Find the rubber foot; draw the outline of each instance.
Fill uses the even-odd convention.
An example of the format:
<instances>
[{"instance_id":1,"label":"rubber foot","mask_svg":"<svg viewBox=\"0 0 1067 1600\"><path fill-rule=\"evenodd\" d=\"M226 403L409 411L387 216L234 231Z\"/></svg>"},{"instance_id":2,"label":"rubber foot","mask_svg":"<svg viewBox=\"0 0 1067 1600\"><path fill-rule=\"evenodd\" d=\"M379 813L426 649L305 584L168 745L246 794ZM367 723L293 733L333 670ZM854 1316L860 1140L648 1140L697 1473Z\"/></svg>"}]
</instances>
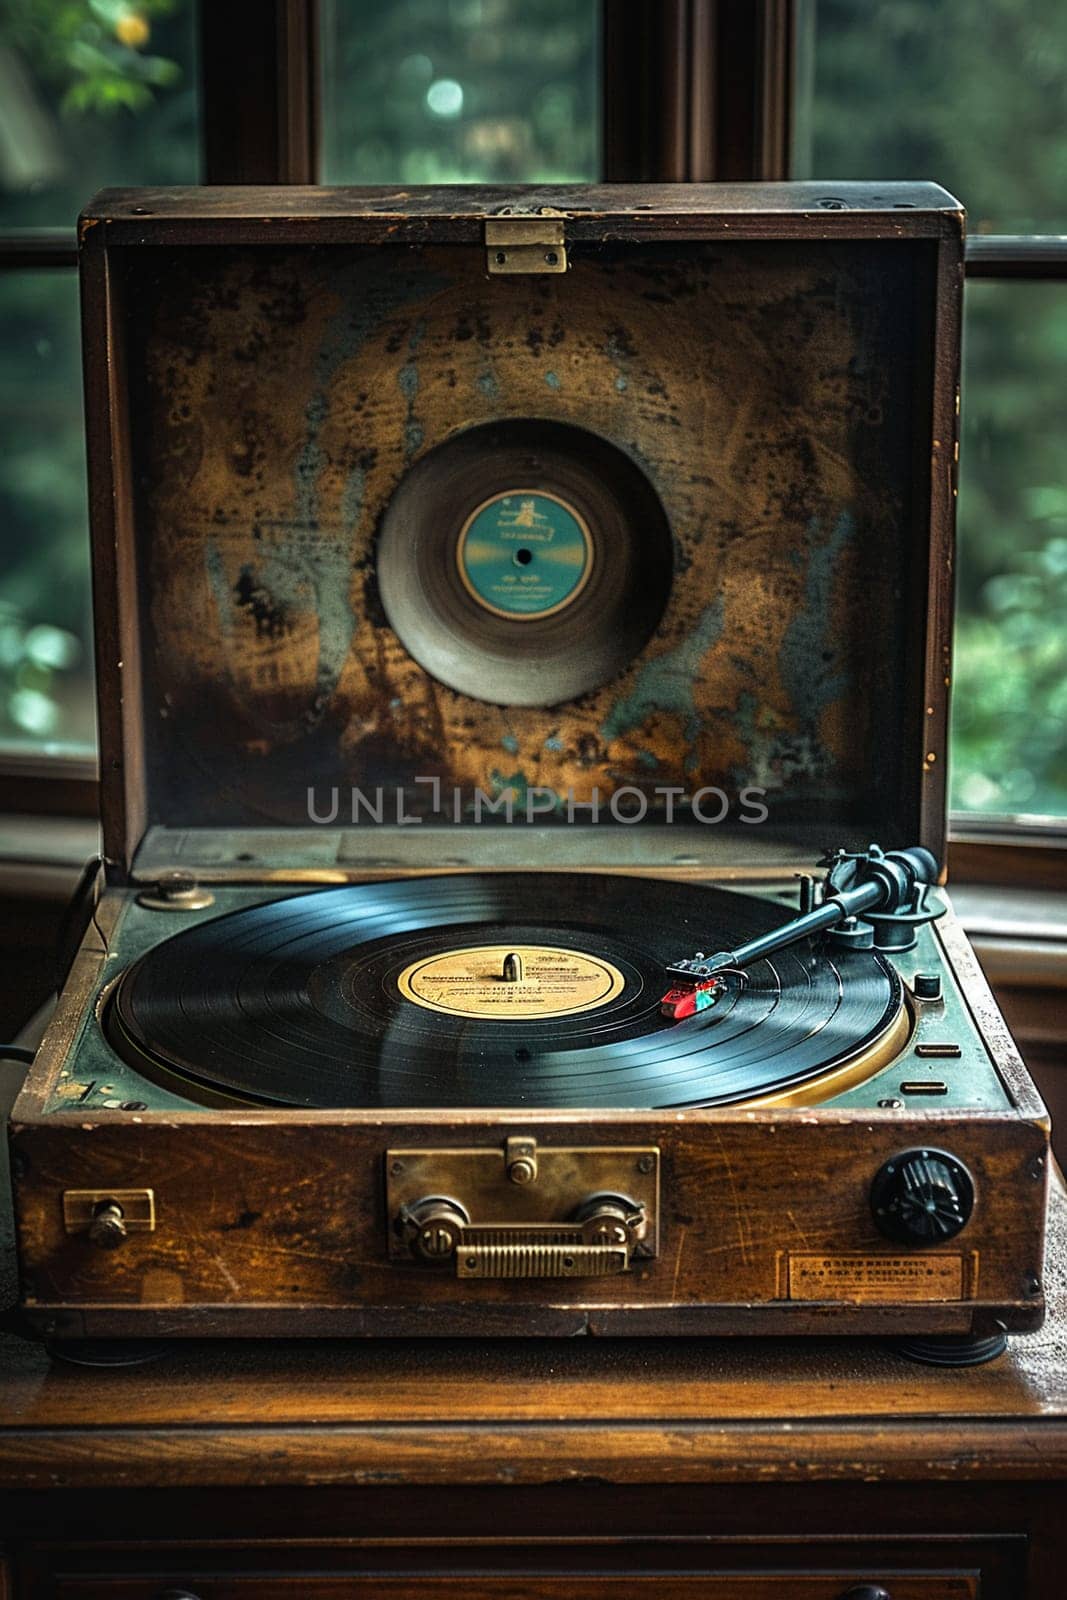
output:
<instances>
[{"instance_id":1,"label":"rubber foot","mask_svg":"<svg viewBox=\"0 0 1067 1600\"><path fill-rule=\"evenodd\" d=\"M987 1336L941 1336L904 1338L892 1341L891 1347L899 1354L918 1363L947 1368L959 1368L985 1364L1002 1355L1007 1348L1007 1336L1001 1332Z\"/></svg>"},{"instance_id":2,"label":"rubber foot","mask_svg":"<svg viewBox=\"0 0 1067 1600\"><path fill-rule=\"evenodd\" d=\"M172 1350L172 1342L164 1340L131 1340L71 1339L67 1340L45 1340L45 1348L51 1358L72 1365L89 1368L112 1368L138 1366L161 1359Z\"/></svg>"}]
</instances>

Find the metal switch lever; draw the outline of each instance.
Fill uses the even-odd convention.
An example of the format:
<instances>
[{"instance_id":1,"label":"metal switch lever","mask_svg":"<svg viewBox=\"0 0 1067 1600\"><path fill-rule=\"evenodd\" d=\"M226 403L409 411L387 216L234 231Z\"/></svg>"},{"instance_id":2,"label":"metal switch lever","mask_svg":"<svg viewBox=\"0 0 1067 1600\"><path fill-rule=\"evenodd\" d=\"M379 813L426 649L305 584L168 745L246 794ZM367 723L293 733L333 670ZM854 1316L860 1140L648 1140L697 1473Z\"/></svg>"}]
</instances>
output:
<instances>
[{"instance_id":1,"label":"metal switch lever","mask_svg":"<svg viewBox=\"0 0 1067 1600\"><path fill-rule=\"evenodd\" d=\"M87 1230L88 1238L93 1244L106 1249L115 1248L127 1238L127 1228L122 1208L115 1201L98 1206Z\"/></svg>"}]
</instances>

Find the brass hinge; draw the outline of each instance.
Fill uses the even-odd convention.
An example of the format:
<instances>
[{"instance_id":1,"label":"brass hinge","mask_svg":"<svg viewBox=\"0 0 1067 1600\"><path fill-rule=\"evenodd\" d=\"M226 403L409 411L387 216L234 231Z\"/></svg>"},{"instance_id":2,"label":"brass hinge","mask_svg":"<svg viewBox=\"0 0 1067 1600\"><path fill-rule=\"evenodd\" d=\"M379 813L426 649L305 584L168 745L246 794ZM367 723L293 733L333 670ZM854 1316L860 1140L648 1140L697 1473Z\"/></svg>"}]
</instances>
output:
<instances>
[{"instance_id":1,"label":"brass hinge","mask_svg":"<svg viewBox=\"0 0 1067 1600\"><path fill-rule=\"evenodd\" d=\"M563 218L543 215L525 216L508 215L485 220L486 268L491 275L566 273L568 266Z\"/></svg>"}]
</instances>

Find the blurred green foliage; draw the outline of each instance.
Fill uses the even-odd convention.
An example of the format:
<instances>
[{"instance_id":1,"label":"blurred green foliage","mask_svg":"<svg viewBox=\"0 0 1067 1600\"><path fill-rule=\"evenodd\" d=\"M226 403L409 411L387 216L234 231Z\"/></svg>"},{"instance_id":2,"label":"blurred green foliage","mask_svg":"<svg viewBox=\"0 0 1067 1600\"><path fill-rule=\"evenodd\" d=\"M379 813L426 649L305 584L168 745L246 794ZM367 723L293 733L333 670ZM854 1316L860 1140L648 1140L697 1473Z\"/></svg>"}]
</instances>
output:
<instances>
[{"instance_id":1,"label":"blurred green foliage","mask_svg":"<svg viewBox=\"0 0 1067 1600\"><path fill-rule=\"evenodd\" d=\"M1063 445L1067 372L1067 284L971 281L967 284L959 516L958 610L953 715L951 798L958 810L1067 816L1067 458ZM1067 232L1067 5L1061 0L813 0L806 13L814 26L798 129L802 177L935 179L964 201L970 232Z\"/></svg>"},{"instance_id":2,"label":"blurred green foliage","mask_svg":"<svg viewBox=\"0 0 1067 1600\"><path fill-rule=\"evenodd\" d=\"M336 0L323 0L324 122L323 181L350 183L566 182L595 179L599 171L598 0Z\"/></svg>"},{"instance_id":3,"label":"blurred green foliage","mask_svg":"<svg viewBox=\"0 0 1067 1600\"><path fill-rule=\"evenodd\" d=\"M0 539L0 738L38 743L56 740L83 746L93 742L90 659L91 624L88 585L88 547L79 350L77 281L73 271L7 272L0 276L0 339L4 355L0 369L0 505L4 519Z\"/></svg>"},{"instance_id":4,"label":"blurred green foliage","mask_svg":"<svg viewBox=\"0 0 1067 1600\"><path fill-rule=\"evenodd\" d=\"M174 87L183 77L178 62L148 50L153 22L175 11L176 0L138 0L136 5L119 0L6 0L4 44L35 69L38 82L58 93L61 112L114 112L122 108L139 113L151 105L155 89Z\"/></svg>"},{"instance_id":5,"label":"blurred green foliage","mask_svg":"<svg viewBox=\"0 0 1067 1600\"><path fill-rule=\"evenodd\" d=\"M801 0L803 11L814 24L814 47L808 58L808 80L798 121L798 160L816 176L844 178L909 178L937 180L965 202L972 232L1031 233L1067 231L1067 14L1062 0Z\"/></svg>"},{"instance_id":6,"label":"blurred green foliage","mask_svg":"<svg viewBox=\"0 0 1067 1600\"><path fill-rule=\"evenodd\" d=\"M85 199L105 184L195 183L199 165L195 78L195 0L0 0L0 227L71 227Z\"/></svg>"},{"instance_id":7,"label":"blurred green foliage","mask_svg":"<svg viewBox=\"0 0 1067 1600\"><path fill-rule=\"evenodd\" d=\"M51 269L0 272L0 678L0 741L10 745L91 747L94 741L88 546L76 273ZM83 201L105 183L194 182L198 171L192 0L0 0L0 227L72 228Z\"/></svg>"},{"instance_id":8,"label":"blurred green foliage","mask_svg":"<svg viewBox=\"0 0 1067 1600\"><path fill-rule=\"evenodd\" d=\"M952 797L960 810L1067 816L1067 460L1063 438L1067 405L1067 283L977 282L968 285L959 509L960 541L952 754Z\"/></svg>"}]
</instances>

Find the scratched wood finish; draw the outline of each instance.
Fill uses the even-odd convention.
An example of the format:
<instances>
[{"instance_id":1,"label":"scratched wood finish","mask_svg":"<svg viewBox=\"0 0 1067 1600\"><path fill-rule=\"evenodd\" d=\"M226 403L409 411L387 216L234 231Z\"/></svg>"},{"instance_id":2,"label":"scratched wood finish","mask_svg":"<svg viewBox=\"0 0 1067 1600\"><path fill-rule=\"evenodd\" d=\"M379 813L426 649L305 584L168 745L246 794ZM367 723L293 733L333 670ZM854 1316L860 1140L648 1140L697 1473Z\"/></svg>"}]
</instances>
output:
<instances>
[{"instance_id":1,"label":"scratched wood finish","mask_svg":"<svg viewBox=\"0 0 1067 1600\"><path fill-rule=\"evenodd\" d=\"M484 217L511 207L530 214L555 206L564 212L579 239L597 240L608 226L614 235L634 240L667 235L718 237L733 232L746 239L778 234L783 227L825 238L934 239L957 232L964 217L959 203L933 182L847 182L828 193L825 184L806 182L623 184L554 186L534 185L449 185L406 188L343 186L179 186L105 189L88 204L79 223L83 238L98 232L111 244L142 246L173 240L176 227L187 242L214 243L230 239L257 240L269 226L280 239L313 245L356 239L385 242L399 235L478 241Z\"/></svg>"},{"instance_id":2,"label":"scratched wood finish","mask_svg":"<svg viewBox=\"0 0 1067 1600\"><path fill-rule=\"evenodd\" d=\"M487 1334L670 1334L964 1331L989 1327L1002 1315L1020 1329L1039 1322L1042 1302L1029 1280L1041 1278L1048 1147L1047 1117L963 935L948 913L939 936L1014 1104L1001 1112L957 1113L840 1110L829 1104L805 1111L733 1108L675 1113L362 1111L196 1110L152 1114L44 1112L83 1008L92 1002L101 958L92 927L50 1030L13 1110L10 1135L24 1293L34 1319L68 1333L218 1335ZM663 1150L661 1247L658 1259L619 1278L568 1284L464 1281L388 1261L383 1162L391 1146L497 1146L514 1131L530 1131L545 1144L656 1144ZM831 1305L783 1300L787 1252L895 1251L875 1230L867 1207L870 1179L891 1154L928 1143L953 1149L979 1181L977 1211L957 1244L965 1259L964 1303ZM61 1194L68 1187L127 1187L153 1185L162 1220L157 1234L132 1236L118 1251L100 1252L61 1231ZM114 893L100 905L105 933L122 896Z\"/></svg>"},{"instance_id":3,"label":"scratched wood finish","mask_svg":"<svg viewBox=\"0 0 1067 1600\"><path fill-rule=\"evenodd\" d=\"M1053 1191L1048 1325L989 1366L952 1373L902 1362L882 1341L567 1341L553 1346L517 1341L184 1345L149 1366L95 1373L50 1362L43 1350L0 1333L0 1526L29 1594L47 1593L56 1572L104 1583L151 1573L150 1600L168 1583L198 1591L195 1575L269 1576L371 1572L389 1581L462 1576L469 1595L475 1572L552 1595L551 1583L611 1575L616 1585L641 1572L670 1583L710 1574L792 1577L842 1573L838 1590L904 1573L932 1582L980 1576L983 1600L1058 1600L1062 1590L1062 1481L1067 1475L1067 1382L1061 1357L1067 1311L1067 1207L1059 1184Z\"/></svg>"},{"instance_id":4,"label":"scratched wood finish","mask_svg":"<svg viewBox=\"0 0 1067 1600\"><path fill-rule=\"evenodd\" d=\"M1054 1193L1049 1326L990 1366L955 1373L903 1364L882 1343L773 1341L533 1345L481 1341L447 1345L187 1346L151 1367L94 1373L49 1364L44 1352L0 1334L0 1529L25 1594L51 1594L58 1579L88 1596L121 1593L153 1600L167 1584L206 1594L323 1592L357 1593L372 1574L386 1593L421 1593L461 1581L467 1594L570 1594L601 1581L698 1596L697 1581L729 1580L728 1596L757 1581L794 1579L784 1597L834 1573L839 1597L853 1583L923 1581L916 1595L980 1592L985 1600L1058 1600L1062 1589L1062 1480L1067 1474L1067 1387L1064 1376L1065 1206L1058 1184Z\"/></svg>"},{"instance_id":5,"label":"scratched wood finish","mask_svg":"<svg viewBox=\"0 0 1067 1600\"><path fill-rule=\"evenodd\" d=\"M223 1578L194 1576L198 1592L181 1600L295 1600L298 1595L313 1600L432 1600L464 1596L469 1600L612 1600L618 1593L620 1576L590 1578L573 1574L490 1577L419 1575L413 1577L300 1575L296 1577L254 1573ZM817 1575L802 1573L681 1575L625 1575L626 1593L640 1600L738 1600L842 1600L847 1588L870 1575L866 1568L858 1571ZM978 1574L879 1573L875 1576L892 1584L892 1600L978 1600ZM54 1590L56 1600L159 1600L159 1588L152 1577L62 1577Z\"/></svg>"},{"instance_id":6,"label":"scratched wood finish","mask_svg":"<svg viewBox=\"0 0 1067 1600\"><path fill-rule=\"evenodd\" d=\"M290 1119L244 1116L127 1118L110 1124L68 1116L14 1131L21 1255L26 1309L65 1331L172 1334L314 1332L679 1333L816 1331L883 1332L909 1327L955 1332L990 1326L1001 1315L1013 1326L1032 1326L1040 1317L1040 1300L1024 1286L1040 1276L1044 1183L1026 1170L1046 1149L1040 1127L995 1117L937 1119L913 1117L868 1124L827 1111L755 1117L710 1114L580 1121L484 1114ZM458 1147L490 1143L513 1130L535 1133L541 1143L658 1144L662 1169L660 1256L617 1279L458 1282L452 1274L389 1260L383 1161L389 1145ZM861 1305L787 1299L788 1254L899 1253L875 1229L868 1200L871 1177L894 1152L935 1140L958 1155L975 1176L978 1202L967 1231L945 1249L963 1256L964 1300L918 1305L902 1299ZM64 1188L122 1189L137 1181L154 1188L157 1212L156 1232L131 1235L117 1251L96 1251L84 1236L63 1234L60 1197Z\"/></svg>"},{"instance_id":7,"label":"scratched wood finish","mask_svg":"<svg viewBox=\"0 0 1067 1600\"><path fill-rule=\"evenodd\" d=\"M853 186L844 212L819 209L819 188L554 191L575 238L565 278L487 279L480 227L502 192L335 192L298 191L107 194L83 221L87 283L90 458L128 464L134 481L153 485L132 510L129 476L101 463L94 500L98 591L119 622L100 642L109 856L126 863L143 821L305 820L307 784L408 783L418 774L490 792L716 784L734 793L747 781L770 788L782 815L825 828L828 805L840 822L942 843L946 608L950 577L954 367L952 287L960 249L959 211L933 186ZM374 591L373 544L380 513L407 465L462 427L518 414L574 423L607 436L641 464L663 500L677 537L677 582L661 628L630 670L609 688L554 711L505 712L442 690L413 664L383 621ZM146 661L141 676L130 618L131 561L138 571ZM142 770L134 728L140 706L149 742ZM344 250L293 249L294 241L345 245ZM553 204L553 192L534 191L519 203Z\"/></svg>"}]
</instances>

